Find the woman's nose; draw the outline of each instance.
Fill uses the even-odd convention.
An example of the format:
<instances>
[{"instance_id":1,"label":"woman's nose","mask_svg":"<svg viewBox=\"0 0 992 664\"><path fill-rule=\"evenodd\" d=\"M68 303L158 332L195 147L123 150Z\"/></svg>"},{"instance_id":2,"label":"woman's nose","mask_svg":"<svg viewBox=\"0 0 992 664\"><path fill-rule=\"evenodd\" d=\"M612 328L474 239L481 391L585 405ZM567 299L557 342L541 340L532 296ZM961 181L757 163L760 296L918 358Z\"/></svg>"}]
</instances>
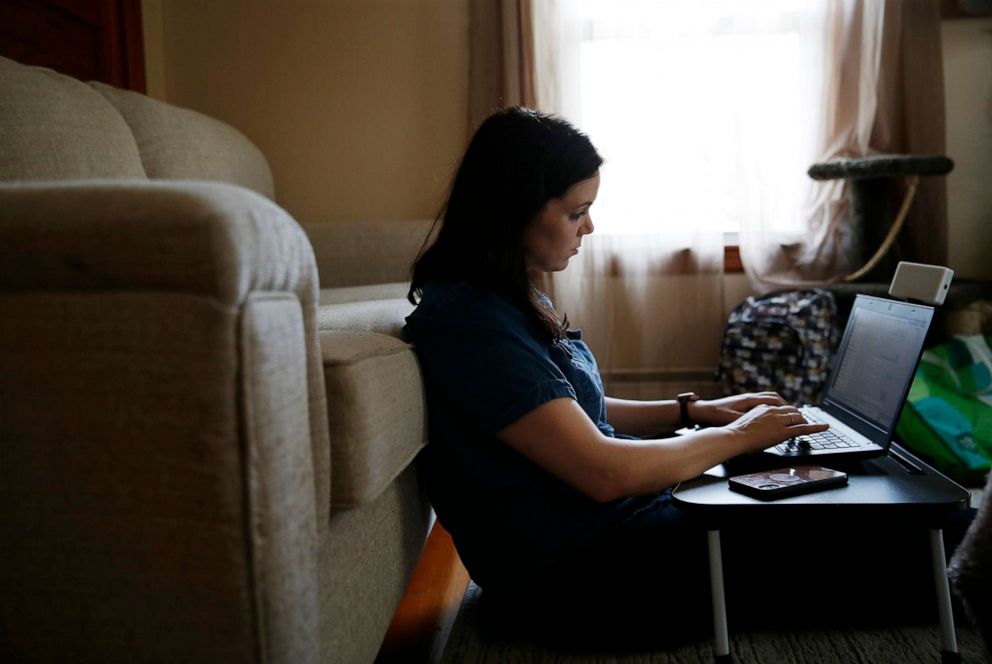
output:
<instances>
[{"instance_id":1,"label":"woman's nose","mask_svg":"<svg viewBox=\"0 0 992 664\"><path fill-rule=\"evenodd\" d=\"M589 234L593 232L595 227L592 221L591 215L587 212L584 224L582 226L583 234Z\"/></svg>"}]
</instances>

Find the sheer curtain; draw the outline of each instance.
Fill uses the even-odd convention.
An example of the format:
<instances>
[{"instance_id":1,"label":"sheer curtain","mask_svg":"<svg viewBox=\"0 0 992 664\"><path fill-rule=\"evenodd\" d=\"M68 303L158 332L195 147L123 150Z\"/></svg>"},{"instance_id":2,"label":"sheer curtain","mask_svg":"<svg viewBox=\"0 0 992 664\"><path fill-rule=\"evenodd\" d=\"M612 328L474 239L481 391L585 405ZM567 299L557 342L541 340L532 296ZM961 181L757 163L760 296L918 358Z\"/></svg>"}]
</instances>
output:
<instances>
[{"instance_id":1,"label":"sheer curtain","mask_svg":"<svg viewBox=\"0 0 992 664\"><path fill-rule=\"evenodd\" d=\"M724 241L738 234L744 266L757 290L781 287L765 280L769 275L818 280L846 272L847 212L842 181L815 183L805 174L810 164L830 158L886 152L943 152L943 101L938 0L665 0L472 0L470 112L474 128L488 112L505 105L522 104L561 114L589 134L605 158L599 199L591 211L596 228L567 270L547 277L542 285L594 349L612 394L618 386L704 383L717 360L724 317L722 259ZM946 206L943 179L924 178L896 251L900 257L931 262L946 261Z\"/></svg>"},{"instance_id":2,"label":"sheer curtain","mask_svg":"<svg viewBox=\"0 0 992 664\"><path fill-rule=\"evenodd\" d=\"M548 279L557 304L584 331L602 364L604 376L619 383L662 384L708 380L717 361L725 313L723 297L723 249L727 236L739 230L744 216L760 209L764 218L787 219L781 211L794 207L809 159L801 148L812 144L802 110L805 94L817 83L804 78L806 60L811 57L801 35L824 21L818 6L768 0L642 2L635 0L557 0L535 4L535 90L539 106L562 114L587 132L605 157L600 196L591 213L597 228L568 269Z\"/></svg>"},{"instance_id":3,"label":"sheer curtain","mask_svg":"<svg viewBox=\"0 0 992 664\"><path fill-rule=\"evenodd\" d=\"M819 161L884 153L942 154L945 149L944 102L939 3L935 0L829 0L816 6L803 42L804 70L820 73L808 80L801 111L813 131L807 132L801 149L806 166ZM840 276L860 267L847 261L852 241L848 223L850 213L845 180L815 182L805 177L805 166L797 197L788 207L777 209L761 201L743 211L740 239L742 261L756 288L769 290L791 280L823 280ZM947 258L946 184L942 178L922 179L904 228L892 253L899 259L942 264ZM759 180L765 176L757 169L753 176ZM867 247L864 252L869 256L876 247Z\"/></svg>"}]
</instances>

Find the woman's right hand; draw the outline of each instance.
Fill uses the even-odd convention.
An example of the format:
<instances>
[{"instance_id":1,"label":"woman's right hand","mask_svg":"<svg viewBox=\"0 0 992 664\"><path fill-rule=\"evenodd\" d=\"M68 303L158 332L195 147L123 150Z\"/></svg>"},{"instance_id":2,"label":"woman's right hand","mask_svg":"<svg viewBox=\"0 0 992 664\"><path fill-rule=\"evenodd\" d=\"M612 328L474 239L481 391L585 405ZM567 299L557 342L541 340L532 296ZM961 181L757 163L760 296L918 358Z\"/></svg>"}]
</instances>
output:
<instances>
[{"instance_id":1,"label":"woman's right hand","mask_svg":"<svg viewBox=\"0 0 992 664\"><path fill-rule=\"evenodd\" d=\"M796 407L791 405L777 406L761 404L748 411L725 427L743 442L746 452L758 452L791 438L827 430L830 425L822 423L808 423Z\"/></svg>"}]
</instances>

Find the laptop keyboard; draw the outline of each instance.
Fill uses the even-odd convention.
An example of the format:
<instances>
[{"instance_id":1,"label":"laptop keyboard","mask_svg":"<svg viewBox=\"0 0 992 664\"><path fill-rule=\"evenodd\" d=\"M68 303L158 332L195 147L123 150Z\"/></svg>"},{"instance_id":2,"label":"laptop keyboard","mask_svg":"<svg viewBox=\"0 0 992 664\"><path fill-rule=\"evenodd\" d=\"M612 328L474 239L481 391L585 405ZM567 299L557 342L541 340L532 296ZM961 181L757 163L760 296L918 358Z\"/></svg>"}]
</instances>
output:
<instances>
[{"instance_id":1,"label":"laptop keyboard","mask_svg":"<svg viewBox=\"0 0 992 664\"><path fill-rule=\"evenodd\" d=\"M785 454L811 450L839 449L863 447L863 444L847 437L842 433L829 429L825 431L793 438L775 446L778 451ZM804 410L803 415L809 423L820 423L824 421L808 410Z\"/></svg>"}]
</instances>

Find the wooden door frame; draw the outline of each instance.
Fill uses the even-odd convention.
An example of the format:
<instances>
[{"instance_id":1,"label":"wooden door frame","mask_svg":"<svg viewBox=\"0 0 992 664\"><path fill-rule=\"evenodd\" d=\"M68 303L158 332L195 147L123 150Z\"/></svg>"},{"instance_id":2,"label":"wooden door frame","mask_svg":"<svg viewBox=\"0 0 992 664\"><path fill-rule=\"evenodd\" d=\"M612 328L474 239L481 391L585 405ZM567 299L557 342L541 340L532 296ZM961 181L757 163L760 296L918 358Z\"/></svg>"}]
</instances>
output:
<instances>
[{"instance_id":1,"label":"wooden door frame","mask_svg":"<svg viewBox=\"0 0 992 664\"><path fill-rule=\"evenodd\" d=\"M97 80L114 86L144 93L146 89L143 36L140 0L0 0L0 54L24 64L46 67L80 78ZM71 43L92 45L93 49L66 47ZM64 40L80 34L82 42Z\"/></svg>"}]
</instances>

